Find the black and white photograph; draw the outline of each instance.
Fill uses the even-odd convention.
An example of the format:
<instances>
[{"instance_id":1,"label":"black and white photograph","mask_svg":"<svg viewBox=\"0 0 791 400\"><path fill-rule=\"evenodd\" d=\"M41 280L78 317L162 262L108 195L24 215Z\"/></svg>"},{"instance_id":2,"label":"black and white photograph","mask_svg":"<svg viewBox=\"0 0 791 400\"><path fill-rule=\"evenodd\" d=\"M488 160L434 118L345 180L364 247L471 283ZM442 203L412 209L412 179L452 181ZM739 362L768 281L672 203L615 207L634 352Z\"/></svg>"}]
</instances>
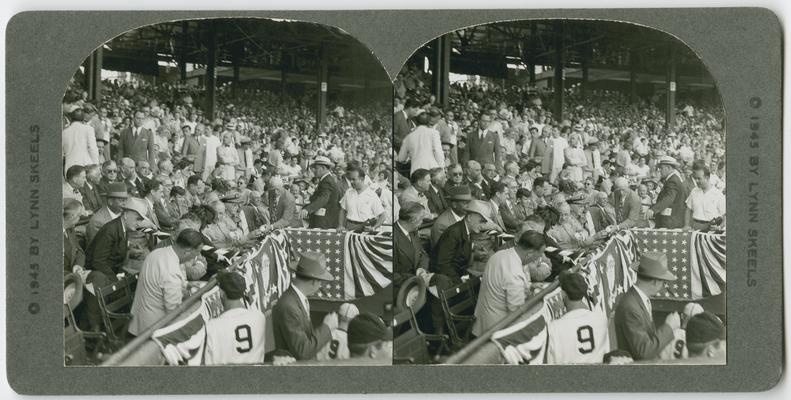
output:
<instances>
[{"instance_id":1,"label":"black and white photograph","mask_svg":"<svg viewBox=\"0 0 791 400\"><path fill-rule=\"evenodd\" d=\"M247 365L390 365L392 358L393 281L392 82L378 60L364 44L337 27L289 20L254 18L172 20L124 32L95 48L65 85L62 103L64 315L64 362L65 366Z\"/></svg>"},{"instance_id":2,"label":"black and white photograph","mask_svg":"<svg viewBox=\"0 0 791 400\"><path fill-rule=\"evenodd\" d=\"M717 85L704 61L683 42L670 34L646 26L605 20L546 19L499 22L466 27L438 36L413 53L394 81L393 137L396 198L400 207L394 217L395 364L553 364L726 364L726 137L725 112Z\"/></svg>"}]
</instances>

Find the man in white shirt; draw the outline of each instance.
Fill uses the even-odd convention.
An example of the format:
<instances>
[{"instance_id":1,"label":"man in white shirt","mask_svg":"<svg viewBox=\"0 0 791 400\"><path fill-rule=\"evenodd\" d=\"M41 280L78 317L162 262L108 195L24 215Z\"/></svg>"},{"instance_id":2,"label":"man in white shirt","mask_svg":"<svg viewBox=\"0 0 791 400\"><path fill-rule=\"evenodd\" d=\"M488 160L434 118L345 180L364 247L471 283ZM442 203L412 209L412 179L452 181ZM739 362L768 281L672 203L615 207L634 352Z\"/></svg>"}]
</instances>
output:
<instances>
[{"instance_id":1,"label":"man in white shirt","mask_svg":"<svg viewBox=\"0 0 791 400\"><path fill-rule=\"evenodd\" d=\"M687 209L685 219L685 229L708 230L713 227L725 227L726 200L724 194L718 189L712 186L710 182L710 172L707 167L702 166L693 170L693 179L698 187L692 189L686 201Z\"/></svg>"},{"instance_id":2,"label":"man in white shirt","mask_svg":"<svg viewBox=\"0 0 791 400\"><path fill-rule=\"evenodd\" d=\"M147 255L143 263L139 276L139 280L131 310L132 320L128 329L131 334L137 336L180 305L184 296L187 282L185 272L180 268L180 264L195 259L199 254L204 242L203 235L192 229L186 229L179 234L174 245L156 249Z\"/></svg>"},{"instance_id":3,"label":"man in white shirt","mask_svg":"<svg viewBox=\"0 0 791 400\"><path fill-rule=\"evenodd\" d=\"M351 182L351 187L345 193L340 201L340 208L338 226L338 231L349 230L354 230L370 226L372 230L376 230L384 223L385 217L385 211L380 198L375 191L365 184L365 172L359 167L350 167L347 171L347 175Z\"/></svg>"},{"instance_id":4,"label":"man in white shirt","mask_svg":"<svg viewBox=\"0 0 791 400\"><path fill-rule=\"evenodd\" d=\"M220 288L224 310L222 314L206 322L205 365L214 365L263 364L265 355L265 332L266 318L264 314L259 311L246 308L244 297L246 284L244 278L236 272L225 272L217 274L217 281Z\"/></svg>"},{"instance_id":5,"label":"man in white shirt","mask_svg":"<svg viewBox=\"0 0 791 400\"><path fill-rule=\"evenodd\" d=\"M568 272L560 275L560 287L565 294L564 302L568 311L562 317L549 323L548 327L547 364L598 364L602 362L604 354L610 351L608 328L608 322L605 312L601 310L595 311L589 309L586 301L588 289L587 281L579 274Z\"/></svg>"}]
</instances>

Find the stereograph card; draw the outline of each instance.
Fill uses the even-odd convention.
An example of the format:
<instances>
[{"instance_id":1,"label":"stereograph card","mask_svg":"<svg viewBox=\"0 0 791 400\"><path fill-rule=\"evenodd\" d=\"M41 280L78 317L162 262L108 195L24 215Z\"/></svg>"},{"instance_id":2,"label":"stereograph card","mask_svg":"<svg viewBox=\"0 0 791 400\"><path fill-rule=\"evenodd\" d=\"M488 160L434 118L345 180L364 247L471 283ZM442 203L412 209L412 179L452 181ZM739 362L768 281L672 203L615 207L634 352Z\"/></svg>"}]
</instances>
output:
<instances>
[{"instance_id":1,"label":"stereograph card","mask_svg":"<svg viewBox=\"0 0 791 400\"><path fill-rule=\"evenodd\" d=\"M20 394L145 394L760 391L775 387L783 372L783 318L781 202L782 27L772 11L755 8L670 9L326 11L41 11L16 14L6 26L7 359L9 384Z\"/></svg>"}]
</instances>

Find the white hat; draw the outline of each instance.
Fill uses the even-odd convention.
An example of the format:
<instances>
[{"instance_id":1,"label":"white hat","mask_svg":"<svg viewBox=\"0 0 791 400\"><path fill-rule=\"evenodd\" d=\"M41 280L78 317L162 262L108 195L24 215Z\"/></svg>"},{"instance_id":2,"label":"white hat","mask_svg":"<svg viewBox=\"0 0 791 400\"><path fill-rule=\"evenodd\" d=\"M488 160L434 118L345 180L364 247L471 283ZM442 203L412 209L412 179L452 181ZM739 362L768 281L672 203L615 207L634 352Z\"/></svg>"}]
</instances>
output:
<instances>
[{"instance_id":1,"label":"white hat","mask_svg":"<svg viewBox=\"0 0 791 400\"><path fill-rule=\"evenodd\" d=\"M338 314L338 326L343 329L347 328L350 321L359 314L359 310L357 306L351 303L344 303L339 307Z\"/></svg>"},{"instance_id":2,"label":"white hat","mask_svg":"<svg viewBox=\"0 0 791 400\"><path fill-rule=\"evenodd\" d=\"M704 311L703 307L699 304L697 303L691 302L686 304L683 310L683 314L687 316L689 318L696 315L704 312Z\"/></svg>"}]
</instances>

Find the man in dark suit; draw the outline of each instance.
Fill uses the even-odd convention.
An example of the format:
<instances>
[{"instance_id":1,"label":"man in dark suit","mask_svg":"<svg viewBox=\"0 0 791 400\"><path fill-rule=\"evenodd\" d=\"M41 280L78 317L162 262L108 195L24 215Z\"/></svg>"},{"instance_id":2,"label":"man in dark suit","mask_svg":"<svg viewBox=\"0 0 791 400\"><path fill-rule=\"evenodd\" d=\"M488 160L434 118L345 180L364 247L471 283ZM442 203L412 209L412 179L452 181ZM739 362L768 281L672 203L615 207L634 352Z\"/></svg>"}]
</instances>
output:
<instances>
[{"instance_id":1,"label":"man in dark suit","mask_svg":"<svg viewBox=\"0 0 791 400\"><path fill-rule=\"evenodd\" d=\"M461 283L461 277L466 274L472 260L472 244L471 235L481 232L487 225L491 226L495 224L490 218L490 208L485 202L473 200L469 202L466 208L467 213L463 219L447 228L440 237L432 253L430 263L430 271L436 273L444 275L455 285Z\"/></svg>"},{"instance_id":2,"label":"man in dark suit","mask_svg":"<svg viewBox=\"0 0 791 400\"><path fill-rule=\"evenodd\" d=\"M86 182L79 190L82 196L82 201L85 208L92 213L93 213L100 209L103 205L103 200L100 188L101 174L101 170L99 164L93 164L86 167Z\"/></svg>"},{"instance_id":3,"label":"man in dark suit","mask_svg":"<svg viewBox=\"0 0 791 400\"><path fill-rule=\"evenodd\" d=\"M332 161L328 158L324 156L317 156L314 160L311 166L314 176L319 177L319 182L317 188L311 196L308 204L300 211L300 218L304 219L309 218L309 228L333 229L337 228L340 206L340 196L339 189L334 176L330 172L333 165Z\"/></svg>"},{"instance_id":4,"label":"man in dark suit","mask_svg":"<svg viewBox=\"0 0 791 400\"><path fill-rule=\"evenodd\" d=\"M489 191L490 190L488 182L483 178L481 164L474 160L467 161L466 181L471 191L473 198L484 201L487 200Z\"/></svg>"},{"instance_id":5,"label":"man in dark suit","mask_svg":"<svg viewBox=\"0 0 791 400\"><path fill-rule=\"evenodd\" d=\"M617 177L613 185L612 203L616 216L617 222L616 229L625 229L633 227L648 227L648 222L643 214L641 200L637 192L629 187L629 183L627 179L623 177Z\"/></svg>"},{"instance_id":6,"label":"man in dark suit","mask_svg":"<svg viewBox=\"0 0 791 400\"><path fill-rule=\"evenodd\" d=\"M116 163L116 162L112 160L107 160L102 165L102 176L100 181L98 185L102 194L107 193L108 185L112 183L119 182L119 168Z\"/></svg>"},{"instance_id":7,"label":"man in dark suit","mask_svg":"<svg viewBox=\"0 0 791 400\"><path fill-rule=\"evenodd\" d=\"M288 354L298 360L307 360L314 359L318 351L326 345L332 339L331 332L337 328L338 322L338 317L336 313L332 312L326 315L322 324L314 329L310 317L310 305L307 298L319 290L323 281L332 281L333 277L326 269L326 260L323 254L312 252L304 252L295 268L295 276L290 286L278 300L273 309L272 316L273 331L276 351Z\"/></svg>"},{"instance_id":8,"label":"man in dark suit","mask_svg":"<svg viewBox=\"0 0 791 400\"><path fill-rule=\"evenodd\" d=\"M447 201L444 195L443 190L446 180L446 175L443 168L435 168L430 171L431 177L431 184L429 188L425 193L426 198L427 197L429 209L431 213L438 216L448 207Z\"/></svg>"},{"instance_id":9,"label":"man in dark suit","mask_svg":"<svg viewBox=\"0 0 791 400\"><path fill-rule=\"evenodd\" d=\"M657 359L660 353L674 338L674 330L680 329L680 317L676 311L666 316L665 323L658 327L654 323L650 298L662 290L668 281L675 281L676 277L667 269L667 257L664 253L654 252L644 252L636 269L637 273L637 281L618 301L615 313L615 325L618 348L628 351L634 360L648 360Z\"/></svg>"},{"instance_id":10,"label":"man in dark suit","mask_svg":"<svg viewBox=\"0 0 791 400\"><path fill-rule=\"evenodd\" d=\"M594 200L594 205L589 208L595 231L599 232L610 226L616 225L618 222L616 216L615 210L611 204L607 195L605 192L596 192Z\"/></svg>"},{"instance_id":11,"label":"man in dark suit","mask_svg":"<svg viewBox=\"0 0 791 400\"><path fill-rule=\"evenodd\" d=\"M63 222L64 236L63 240L64 250L64 275L72 273L82 269L85 265L85 253L79 245L74 229L84 211L82 205L78 200L72 199L64 199L63 204Z\"/></svg>"},{"instance_id":12,"label":"man in dark suit","mask_svg":"<svg viewBox=\"0 0 791 400\"><path fill-rule=\"evenodd\" d=\"M658 195L656 202L646 213L646 219L655 216L656 228L683 228L685 223L686 204L686 200L689 194L677 169L678 165L677 161L673 158L668 156L660 156L657 167L662 177L662 189Z\"/></svg>"},{"instance_id":13,"label":"man in dark suit","mask_svg":"<svg viewBox=\"0 0 791 400\"><path fill-rule=\"evenodd\" d=\"M449 206L434 222L431 228L430 240L432 250L444 231L450 226L462 220L466 214L466 207L469 202L473 200L470 189L465 183L461 185L448 188L448 196Z\"/></svg>"},{"instance_id":14,"label":"man in dark suit","mask_svg":"<svg viewBox=\"0 0 791 400\"><path fill-rule=\"evenodd\" d=\"M265 204L269 212L271 224L267 229L281 229L289 227L301 227L302 225L297 215L296 202L295 198L289 191L285 189L282 180L278 177L272 177L269 183L270 189L265 197Z\"/></svg>"},{"instance_id":15,"label":"man in dark suit","mask_svg":"<svg viewBox=\"0 0 791 400\"><path fill-rule=\"evenodd\" d=\"M90 271L86 280L86 284L93 284L94 289L104 287L118 280L116 275L122 271L128 253L127 244L127 232L135 231L139 228L156 227L145 216L147 210L143 200L130 198L124 203L121 215L104 225L98 232L86 249L86 270ZM101 316L96 298L88 291L86 302L91 330L100 330Z\"/></svg>"},{"instance_id":16,"label":"man in dark suit","mask_svg":"<svg viewBox=\"0 0 791 400\"><path fill-rule=\"evenodd\" d=\"M410 202L401 206L399 213L399 218L394 227L394 241L396 250L393 269L394 276L393 280L394 286L394 293L398 293L402 283L411 277L418 275L423 275L428 272L429 257L424 250L417 235L417 231L422 223L425 212L423 206L415 202Z\"/></svg>"},{"instance_id":17,"label":"man in dark suit","mask_svg":"<svg viewBox=\"0 0 791 400\"><path fill-rule=\"evenodd\" d=\"M137 111L134 115L133 126L125 129L121 131L118 146L118 151L113 155L119 160L125 157L129 158L136 162L145 161L149 163L153 169L156 165L155 138L154 133L142 126L144 122L145 116L143 112Z\"/></svg>"},{"instance_id":18,"label":"man in dark suit","mask_svg":"<svg viewBox=\"0 0 791 400\"><path fill-rule=\"evenodd\" d=\"M482 165L489 163L494 164L498 171L503 171L503 160L499 134L496 132L488 130L491 123L491 117L484 113L480 117L478 130L468 134L466 146L464 151L468 154L467 159L476 161Z\"/></svg>"},{"instance_id":19,"label":"man in dark suit","mask_svg":"<svg viewBox=\"0 0 791 400\"><path fill-rule=\"evenodd\" d=\"M133 197L142 197L145 190L145 183L138 175L135 166L135 162L130 158L124 158L120 160L120 168L123 181L126 186L128 194Z\"/></svg>"},{"instance_id":20,"label":"man in dark suit","mask_svg":"<svg viewBox=\"0 0 791 400\"><path fill-rule=\"evenodd\" d=\"M105 205L96 212L91 218L86 228L86 243L89 244L104 225L110 221L118 217L123 211L122 207L128 197L125 184L118 182L108 184L104 193L105 201Z\"/></svg>"},{"instance_id":21,"label":"man in dark suit","mask_svg":"<svg viewBox=\"0 0 791 400\"><path fill-rule=\"evenodd\" d=\"M419 105L414 99L408 98L405 103L403 110L399 111L394 114L393 120L394 148L397 153L400 148L401 144L406 136L415 128L415 124L410 119L415 116L418 110Z\"/></svg>"}]
</instances>

